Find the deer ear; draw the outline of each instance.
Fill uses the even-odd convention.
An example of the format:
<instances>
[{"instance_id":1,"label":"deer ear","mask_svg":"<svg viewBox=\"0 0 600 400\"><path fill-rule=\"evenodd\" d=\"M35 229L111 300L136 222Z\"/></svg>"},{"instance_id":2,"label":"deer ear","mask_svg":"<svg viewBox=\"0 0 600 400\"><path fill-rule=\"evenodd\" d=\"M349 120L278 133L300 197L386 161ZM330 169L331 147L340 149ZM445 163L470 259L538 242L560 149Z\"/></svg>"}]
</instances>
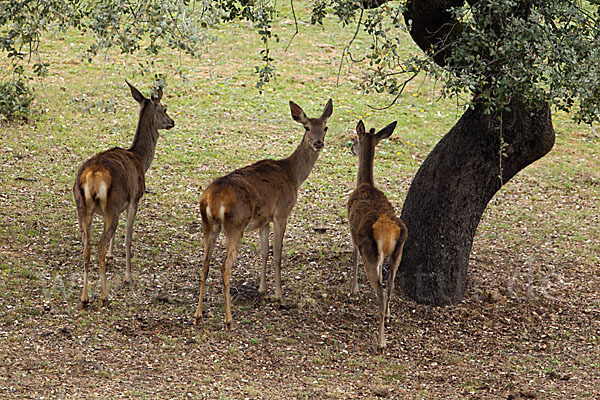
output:
<instances>
[{"instance_id":1,"label":"deer ear","mask_svg":"<svg viewBox=\"0 0 600 400\"><path fill-rule=\"evenodd\" d=\"M362 120L359 120L359 121L356 128L357 135L361 136L365 134L365 128L364 124Z\"/></svg>"},{"instance_id":2,"label":"deer ear","mask_svg":"<svg viewBox=\"0 0 600 400\"><path fill-rule=\"evenodd\" d=\"M332 99L329 99L323 111L323 113L320 118L322 120L327 120L332 114L333 110Z\"/></svg>"},{"instance_id":3,"label":"deer ear","mask_svg":"<svg viewBox=\"0 0 600 400\"><path fill-rule=\"evenodd\" d=\"M302 124L306 124L308 121L308 119L302 109L302 108L292 101L289 101L289 104L291 112L292 118L296 121Z\"/></svg>"},{"instance_id":4,"label":"deer ear","mask_svg":"<svg viewBox=\"0 0 600 400\"><path fill-rule=\"evenodd\" d=\"M125 81L129 87L133 98L139 103L141 104L145 98L144 97L138 89L137 89L126 80Z\"/></svg>"},{"instance_id":5,"label":"deer ear","mask_svg":"<svg viewBox=\"0 0 600 400\"><path fill-rule=\"evenodd\" d=\"M394 122L385 127L375 134L376 141L377 143L383 139L390 137L394 130L397 124L397 121L394 121Z\"/></svg>"},{"instance_id":6,"label":"deer ear","mask_svg":"<svg viewBox=\"0 0 600 400\"><path fill-rule=\"evenodd\" d=\"M155 97L154 94L151 98L154 104L159 104L162 98L163 94L163 92L162 87L159 87L156 92L156 93Z\"/></svg>"}]
</instances>

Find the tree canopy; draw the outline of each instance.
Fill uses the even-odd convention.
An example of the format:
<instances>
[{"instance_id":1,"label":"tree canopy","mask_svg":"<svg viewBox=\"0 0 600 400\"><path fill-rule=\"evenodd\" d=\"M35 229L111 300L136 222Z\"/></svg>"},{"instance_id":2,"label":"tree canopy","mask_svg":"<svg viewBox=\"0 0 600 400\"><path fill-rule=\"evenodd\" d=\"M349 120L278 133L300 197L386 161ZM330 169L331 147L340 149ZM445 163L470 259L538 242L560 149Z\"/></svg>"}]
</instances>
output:
<instances>
[{"instance_id":1,"label":"tree canopy","mask_svg":"<svg viewBox=\"0 0 600 400\"><path fill-rule=\"evenodd\" d=\"M434 304L453 304L463 299L470 251L479 221L489 201L502 186L520 171L549 152L555 140L551 117L553 109L569 112L577 122L592 123L600 121L599 30L600 0L407 0L402 2L381 0L315 0L307 3L290 0L291 16L297 21L295 9L299 4L309 8L310 24L321 24L330 17L341 24L355 26L355 36L349 37L340 59L359 63L368 70L362 88L400 96L405 86L419 73L426 73L438 81L441 95L462 97L469 106L456 124L435 147L414 176L403 207L402 218L407 224L409 232L401 267L406 276L402 284L407 293L418 301ZM126 53L145 52L152 56L164 47L195 55L211 24L236 20L249 20L262 41L262 65L256 67L258 90L276 75L277 60L271 56L272 41L278 41L276 21L281 5L274 0L153 0L145 2L134 0L93 1L0 0L0 50L5 51L13 62L11 81L0 81L0 117L4 98L18 97L11 104L17 115L27 109L32 97L23 81L24 63L34 56L44 30L73 28L93 34L95 40L86 53L89 60L101 51L115 47ZM360 61L355 61L350 45L361 29L373 40ZM407 59L401 56L404 36L400 30L406 30L423 52ZM32 71L42 75L47 67L43 60L35 59Z\"/></svg>"},{"instance_id":2,"label":"tree canopy","mask_svg":"<svg viewBox=\"0 0 600 400\"><path fill-rule=\"evenodd\" d=\"M413 74L422 71L441 81L442 95L468 97L484 103L491 113L500 112L510 103L511 93L518 92L527 104L551 103L561 110L571 112L578 122L592 123L600 120L600 76L597 66L600 60L599 2L570 0L468 0L409 0L404 2L377 0L317 0L311 3L310 23L318 24L331 17L343 24L354 24L372 37L372 45L367 56L370 68L364 87L398 95ZM155 0L140 2L136 0L116 0L100 2L91 0L0 0L0 48L13 62L12 74L23 75L23 61L32 61L32 71L42 75L49 64L34 55L45 30L74 28L92 34L95 39L84 56L90 60L100 52L115 46L125 53L143 52L152 55L164 48L175 49L193 55L198 54L199 45L209 40L206 28L221 21L244 19L252 22L265 45L262 54L263 65L256 67L259 88L275 75L276 60L271 58L269 40L279 40L273 22L279 11L275 0ZM425 53L408 59L400 57L399 29L409 29ZM428 25L437 26L435 31L426 32ZM291 0L292 9L299 1Z\"/></svg>"}]
</instances>

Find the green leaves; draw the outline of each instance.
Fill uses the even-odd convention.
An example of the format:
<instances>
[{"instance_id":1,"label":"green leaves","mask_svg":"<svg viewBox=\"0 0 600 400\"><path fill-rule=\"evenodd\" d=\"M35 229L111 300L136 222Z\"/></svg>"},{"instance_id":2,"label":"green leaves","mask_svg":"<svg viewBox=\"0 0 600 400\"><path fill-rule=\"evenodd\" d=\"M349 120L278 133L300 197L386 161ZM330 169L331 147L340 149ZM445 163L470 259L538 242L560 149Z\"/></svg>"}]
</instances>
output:
<instances>
[{"instance_id":1,"label":"green leaves","mask_svg":"<svg viewBox=\"0 0 600 400\"><path fill-rule=\"evenodd\" d=\"M37 50L42 36L46 31L53 30L63 31L70 28L93 34L95 40L81 56L91 63L97 54L117 46L123 54L133 54L143 50L151 60L143 62L142 69L162 50L168 49L197 56L199 47L210 40L205 28L218 20L217 10L209 0L150 0L146 1L128 0L97 1L91 0L30 0L25 2L18 0L0 0L0 51L5 51L13 66L6 75L11 77L2 87L3 108L0 115L23 115L33 99L33 92L29 90L25 81L32 78L24 67L34 58L31 72L36 76L44 76L50 66L39 57Z\"/></svg>"},{"instance_id":2,"label":"green leaves","mask_svg":"<svg viewBox=\"0 0 600 400\"><path fill-rule=\"evenodd\" d=\"M0 121L7 120L12 120L25 119L31 113L31 104L34 98L33 90L30 88L26 80L18 79L0 82Z\"/></svg>"},{"instance_id":3,"label":"green leaves","mask_svg":"<svg viewBox=\"0 0 600 400\"><path fill-rule=\"evenodd\" d=\"M451 34L428 54L404 60L397 58L394 49L398 44L396 31L390 28L398 22L385 7L369 11L372 15L363 23L363 29L373 37L372 45L367 57L371 68L363 85L365 89L384 90L396 95L403 87L402 83L417 71L422 71L441 81L441 96L468 96L485 106L489 114L500 114L506 110L512 96L517 94L531 107L550 102L560 110L573 113L575 121L589 123L600 121L600 74L597 67L600 63L600 25L598 21L598 2L585 3L560 0L537 2L525 2L513 0L481 0L452 10L454 23ZM432 55L441 51L448 52L443 69L432 60Z\"/></svg>"}]
</instances>

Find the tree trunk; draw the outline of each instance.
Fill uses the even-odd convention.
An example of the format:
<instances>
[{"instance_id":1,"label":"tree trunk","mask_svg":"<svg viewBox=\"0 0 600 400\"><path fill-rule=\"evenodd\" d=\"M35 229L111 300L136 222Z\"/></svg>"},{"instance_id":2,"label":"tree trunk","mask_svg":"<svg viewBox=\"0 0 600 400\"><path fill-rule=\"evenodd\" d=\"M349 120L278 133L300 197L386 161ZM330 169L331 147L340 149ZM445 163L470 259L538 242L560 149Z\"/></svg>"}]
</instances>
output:
<instances>
[{"instance_id":1,"label":"tree trunk","mask_svg":"<svg viewBox=\"0 0 600 400\"><path fill-rule=\"evenodd\" d=\"M489 201L500 188L518 172L549 152L553 146L555 138L549 107L538 110L527 110L517 99L511 103L511 112L504 113L501 124L497 119L483 113L483 108L478 106L465 112L459 121L435 147L418 170L408 192L401 217L407 225L409 232L400 269L399 282L406 294L418 302L433 305L455 304L463 299L466 287L467 268L474 235L481 217ZM500 162L501 137L505 144L504 151L505 155Z\"/></svg>"}]
</instances>

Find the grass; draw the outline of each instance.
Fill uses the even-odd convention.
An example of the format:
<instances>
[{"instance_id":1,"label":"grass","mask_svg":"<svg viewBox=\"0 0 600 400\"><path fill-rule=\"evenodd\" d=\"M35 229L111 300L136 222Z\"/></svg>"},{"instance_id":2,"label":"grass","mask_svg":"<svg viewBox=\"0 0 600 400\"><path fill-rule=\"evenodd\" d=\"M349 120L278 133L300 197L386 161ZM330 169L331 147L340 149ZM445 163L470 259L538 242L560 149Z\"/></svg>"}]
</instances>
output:
<instances>
[{"instance_id":1,"label":"grass","mask_svg":"<svg viewBox=\"0 0 600 400\"><path fill-rule=\"evenodd\" d=\"M480 223L471 258L467 299L456 307L438 309L413 304L399 293L392 306L392 326L388 331L389 349L383 357L372 355L375 327L374 298L361 274L359 300L348 301L350 246L344 203L354 186L357 162L348 149L358 118L379 129L394 120L400 121L394 135L377 148L374 178L399 211L411 180L423 159L462 113L453 101L435 101L434 85L424 77L410 85L396 104L386 111L373 111L368 105L386 105L389 95L361 93L356 86L365 65L344 66L338 87L335 76L342 49L354 32L327 21L324 27L304 25L287 53L283 49L294 29L285 13L275 26L283 40L272 49L280 75L260 95L254 87L253 66L259 62L259 38L245 26L224 26L213 31L217 41L206 48L201 60L182 60L187 79L174 74L176 55L161 54L152 72L171 72L164 100L177 127L161 134L155 159L147 175L148 192L141 202L133 237L135 288L122 288L124 220L117 231L115 269L109 273L111 308L104 310L95 302L89 310L76 310L81 288L81 247L71 189L80 161L111 146L129 146L135 129L137 105L124 86L125 77L147 93L152 77L136 74L138 57L126 58L113 52L90 66L78 59L88 39L73 32L47 35L40 50L51 65L49 77L35 81L37 118L25 125L0 125L0 306L7 311L0 319L0 351L7 360L0 368L0 397L113 398L121 394L134 398L376 398L375 386L384 385L391 398L504 398L521 390L561 398L592 397L590 387L598 389L598 295L600 146L596 129L572 124L566 114L554 113L557 141L553 152L515 177L493 198ZM219 265L223 260L223 245L217 248L207 287L204 326L195 329L191 323L197 300L202 245L198 198L212 178L265 157L287 157L301 139L303 129L291 119L287 101L298 102L310 117L319 114L330 96L335 103L324 150L308 180L303 184L284 239L283 286L285 299L299 307L281 311L271 302L260 305L242 301L233 304L235 332L222 332L223 302ZM258 235L248 233L233 272L233 284L256 283L259 272ZM100 289L95 266L89 279L93 302ZM570 374L569 382L547 377L543 371L549 368L560 376ZM404 39L407 54L417 50L408 38ZM355 42L359 49L369 45L364 35ZM95 395L88 387L105 388ZM494 289L499 296L483 296ZM95 239L101 223L95 222Z\"/></svg>"}]
</instances>

